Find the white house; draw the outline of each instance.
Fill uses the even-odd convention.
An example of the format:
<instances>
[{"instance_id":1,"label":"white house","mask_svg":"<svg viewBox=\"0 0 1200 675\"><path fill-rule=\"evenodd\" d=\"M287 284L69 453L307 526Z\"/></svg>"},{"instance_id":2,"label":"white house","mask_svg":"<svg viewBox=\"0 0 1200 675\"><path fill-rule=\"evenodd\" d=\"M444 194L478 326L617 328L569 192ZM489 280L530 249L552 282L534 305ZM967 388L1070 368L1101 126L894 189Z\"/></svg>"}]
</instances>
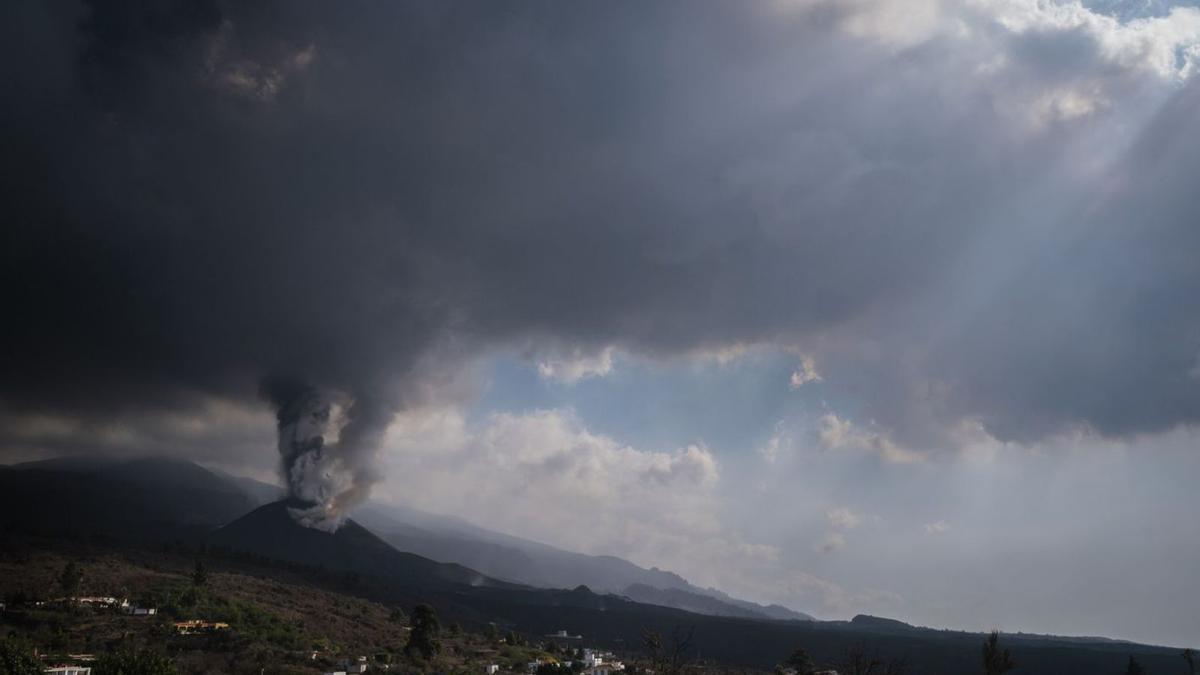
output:
<instances>
[{"instance_id":1,"label":"white house","mask_svg":"<svg viewBox=\"0 0 1200 675\"><path fill-rule=\"evenodd\" d=\"M599 653L594 651L591 649L584 649L582 661L585 667L590 668L603 664L603 657Z\"/></svg>"},{"instance_id":2,"label":"white house","mask_svg":"<svg viewBox=\"0 0 1200 675\"><path fill-rule=\"evenodd\" d=\"M45 668L43 672L58 675L91 675L91 668L87 667L70 665L60 665Z\"/></svg>"},{"instance_id":3,"label":"white house","mask_svg":"<svg viewBox=\"0 0 1200 675\"><path fill-rule=\"evenodd\" d=\"M485 675L495 675L500 670L500 666L497 664L490 664L485 667Z\"/></svg>"}]
</instances>

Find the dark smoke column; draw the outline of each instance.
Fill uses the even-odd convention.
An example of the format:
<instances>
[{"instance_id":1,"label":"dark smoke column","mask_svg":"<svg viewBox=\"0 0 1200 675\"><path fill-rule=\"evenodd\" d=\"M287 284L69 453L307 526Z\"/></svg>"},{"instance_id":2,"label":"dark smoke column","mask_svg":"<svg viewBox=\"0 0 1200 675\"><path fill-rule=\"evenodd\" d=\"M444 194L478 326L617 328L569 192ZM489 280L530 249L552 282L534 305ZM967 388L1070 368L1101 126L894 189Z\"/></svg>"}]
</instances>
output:
<instances>
[{"instance_id":1,"label":"dark smoke column","mask_svg":"<svg viewBox=\"0 0 1200 675\"><path fill-rule=\"evenodd\" d=\"M291 498L303 504L288 510L300 525L333 532L342 524L351 509L366 499L372 485L379 480L374 467L375 456L390 418L386 406L380 406L367 397L355 397L339 391L327 390L304 384L271 382L264 385L264 392L276 408L281 469Z\"/></svg>"}]
</instances>

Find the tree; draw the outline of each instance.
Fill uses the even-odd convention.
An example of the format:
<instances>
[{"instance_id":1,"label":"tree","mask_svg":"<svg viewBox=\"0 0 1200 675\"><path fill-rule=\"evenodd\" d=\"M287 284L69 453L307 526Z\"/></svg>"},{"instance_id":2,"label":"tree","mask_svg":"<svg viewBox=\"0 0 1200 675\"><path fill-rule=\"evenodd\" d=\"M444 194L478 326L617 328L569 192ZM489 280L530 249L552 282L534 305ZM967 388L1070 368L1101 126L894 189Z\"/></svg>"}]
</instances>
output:
<instances>
[{"instance_id":1,"label":"tree","mask_svg":"<svg viewBox=\"0 0 1200 675\"><path fill-rule=\"evenodd\" d=\"M191 577L193 585L197 587L202 587L207 583L208 577L208 572L201 560L197 559Z\"/></svg>"},{"instance_id":2,"label":"tree","mask_svg":"<svg viewBox=\"0 0 1200 675\"><path fill-rule=\"evenodd\" d=\"M429 659L441 652L440 635L441 626L435 611L429 604L420 604L414 608L410 625L410 638L405 650L410 657L416 654L425 659Z\"/></svg>"},{"instance_id":3,"label":"tree","mask_svg":"<svg viewBox=\"0 0 1200 675\"><path fill-rule=\"evenodd\" d=\"M42 664L33 655L33 649L28 645L12 639L0 640L0 675L41 675L43 668Z\"/></svg>"},{"instance_id":4,"label":"tree","mask_svg":"<svg viewBox=\"0 0 1200 675\"><path fill-rule=\"evenodd\" d=\"M1189 675L1194 675L1197 673L1195 653L1192 649L1188 648L1183 651L1181 655L1187 664Z\"/></svg>"},{"instance_id":5,"label":"tree","mask_svg":"<svg viewBox=\"0 0 1200 675\"><path fill-rule=\"evenodd\" d=\"M388 618L389 621L395 623L403 623L407 617L404 611L398 607L394 607L391 611Z\"/></svg>"},{"instance_id":6,"label":"tree","mask_svg":"<svg viewBox=\"0 0 1200 675\"><path fill-rule=\"evenodd\" d=\"M999 643L999 631L992 631L984 641L982 649L982 658L985 675L999 675L1013 669L1015 665L1008 649L1001 650Z\"/></svg>"},{"instance_id":7,"label":"tree","mask_svg":"<svg viewBox=\"0 0 1200 675\"><path fill-rule=\"evenodd\" d=\"M844 675L904 675L907 671L907 660L903 657L885 659L880 656L878 649L869 651L865 642L858 642L847 647L843 652L837 667L837 672Z\"/></svg>"},{"instance_id":8,"label":"tree","mask_svg":"<svg viewBox=\"0 0 1200 675\"><path fill-rule=\"evenodd\" d=\"M779 671L794 670L799 675L809 675L815 671L815 664L805 649L801 648L797 648L779 665Z\"/></svg>"},{"instance_id":9,"label":"tree","mask_svg":"<svg viewBox=\"0 0 1200 675\"><path fill-rule=\"evenodd\" d=\"M687 653L690 647L694 631L694 626L685 631L677 625L672 632L670 644L666 642L660 634L654 631L644 631L643 636L643 648L647 655L648 664L647 668L657 675L677 675L685 670L689 664Z\"/></svg>"},{"instance_id":10,"label":"tree","mask_svg":"<svg viewBox=\"0 0 1200 675\"><path fill-rule=\"evenodd\" d=\"M65 595L69 597L73 597L78 594L83 577L83 571L74 561L70 561L66 566L60 575L59 580L60 585Z\"/></svg>"},{"instance_id":11,"label":"tree","mask_svg":"<svg viewBox=\"0 0 1200 675\"><path fill-rule=\"evenodd\" d=\"M455 622L448 627L448 632L451 637L458 637L463 634L463 630L460 624Z\"/></svg>"},{"instance_id":12,"label":"tree","mask_svg":"<svg viewBox=\"0 0 1200 675\"><path fill-rule=\"evenodd\" d=\"M1146 670L1142 664L1132 655L1128 657L1127 668L1126 666L1125 675L1146 675Z\"/></svg>"},{"instance_id":13,"label":"tree","mask_svg":"<svg viewBox=\"0 0 1200 675\"><path fill-rule=\"evenodd\" d=\"M98 659L93 670L94 675L176 675L177 671L169 658L162 654L148 650L123 650L106 654Z\"/></svg>"}]
</instances>

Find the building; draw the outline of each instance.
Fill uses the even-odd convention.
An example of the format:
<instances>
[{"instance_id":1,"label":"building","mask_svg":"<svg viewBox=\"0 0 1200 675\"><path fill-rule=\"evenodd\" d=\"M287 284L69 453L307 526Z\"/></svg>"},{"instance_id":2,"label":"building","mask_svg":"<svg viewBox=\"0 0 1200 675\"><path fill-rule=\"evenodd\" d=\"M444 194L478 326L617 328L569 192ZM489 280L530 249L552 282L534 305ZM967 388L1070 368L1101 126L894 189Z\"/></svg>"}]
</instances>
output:
<instances>
[{"instance_id":1,"label":"building","mask_svg":"<svg viewBox=\"0 0 1200 675\"><path fill-rule=\"evenodd\" d=\"M157 614L157 608L149 607L138 607L130 604L126 604L121 607L122 611L127 614L137 616L148 616Z\"/></svg>"},{"instance_id":2,"label":"building","mask_svg":"<svg viewBox=\"0 0 1200 675\"><path fill-rule=\"evenodd\" d=\"M368 670L368 658L365 656L359 656L356 661L352 662L347 660L342 661L338 664L339 670L327 672L325 675L350 675L364 673ZM387 665L382 668L387 670Z\"/></svg>"},{"instance_id":3,"label":"building","mask_svg":"<svg viewBox=\"0 0 1200 675\"><path fill-rule=\"evenodd\" d=\"M43 670L44 673L48 673L56 675L91 675L91 668L89 667L70 665L58 665L48 667Z\"/></svg>"},{"instance_id":4,"label":"building","mask_svg":"<svg viewBox=\"0 0 1200 675\"><path fill-rule=\"evenodd\" d=\"M229 629L229 624L222 622L211 622L200 620L190 620L174 623L175 631L181 635L189 635L210 633Z\"/></svg>"},{"instance_id":5,"label":"building","mask_svg":"<svg viewBox=\"0 0 1200 675\"><path fill-rule=\"evenodd\" d=\"M128 600L118 598L110 596L87 596L75 598L76 602L80 604L113 608L124 608L129 606Z\"/></svg>"},{"instance_id":6,"label":"building","mask_svg":"<svg viewBox=\"0 0 1200 675\"><path fill-rule=\"evenodd\" d=\"M624 664L620 661L610 660L609 662L598 665L587 667L582 671L582 675L616 675L623 672L625 668Z\"/></svg>"},{"instance_id":7,"label":"building","mask_svg":"<svg viewBox=\"0 0 1200 675\"><path fill-rule=\"evenodd\" d=\"M496 664L490 664L485 667L485 675L496 675L500 669L500 666Z\"/></svg>"}]
</instances>

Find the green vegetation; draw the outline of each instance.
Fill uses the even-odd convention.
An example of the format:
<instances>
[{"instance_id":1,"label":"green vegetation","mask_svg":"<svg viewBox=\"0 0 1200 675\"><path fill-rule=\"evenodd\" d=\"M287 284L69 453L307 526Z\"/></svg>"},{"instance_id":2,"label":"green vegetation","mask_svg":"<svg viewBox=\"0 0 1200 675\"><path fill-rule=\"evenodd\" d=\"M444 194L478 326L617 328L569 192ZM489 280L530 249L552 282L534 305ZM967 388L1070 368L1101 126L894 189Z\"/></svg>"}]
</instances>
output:
<instances>
[{"instance_id":1,"label":"green vegetation","mask_svg":"<svg viewBox=\"0 0 1200 675\"><path fill-rule=\"evenodd\" d=\"M27 643L11 639L2 639L0 643L0 675L41 675L42 667L40 663L33 655L33 648Z\"/></svg>"},{"instance_id":2,"label":"green vegetation","mask_svg":"<svg viewBox=\"0 0 1200 675\"><path fill-rule=\"evenodd\" d=\"M410 636L405 651L410 657L418 656L426 661L441 653L440 624L435 610L429 604L420 604L415 607L412 615Z\"/></svg>"},{"instance_id":3,"label":"green vegetation","mask_svg":"<svg viewBox=\"0 0 1200 675\"><path fill-rule=\"evenodd\" d=\"M94 675L174 675L178 672L171 660L163 654L148 650L131 650L125 649L114 653L106 654L98 659L93 669Z\"/></svg>"},{"instance_id":4,"label":"green vegetation","mask_svg":"<svg viewBox=\"0 0 1200 675\"><path fill-rule=\"evenodd\" d=\"M203 586L207 583L208 577L208 572L201 560L197 559L191 577L193 585L199 587Z\"/></svg>"},{"instance_id":5,"label":"green vegetation","mask_svg":"<svg viewBox=\"0 0 1200 675\"><path fill-rule=\"evenodd\" d=\"M790 669L795 671L797 675L810 675L815 669L815 664L805 649L801 648L796 648L781 665L784 670Z\"/></svg>"},{"instance_id":6,"label":"green vegetation","mask_svg":"<svg viewBox=\"0 0 1200 675\"><path fill-rule=\"evenodd\" d=\"M59 584L64 594L68 597L72 597L78 594L83 577L83 571L74 561L70 561L63 570L59 578Z\"/></svg>"},{"instance_id":7,"label":"green vegetation","mask_svg":"<svg viewBox=\"0 0 1200 675\"><path fill-rule=\"evenodd\" d=\"M193 585L174 584L156 589L143 597L143 604L158 607L161 614L176 620L200 620L229 623L237 640L263 641L284 649L304 649L311 643L293 622L286 621L255 603L230 597Z\"/></svg>"}]
</instances>

